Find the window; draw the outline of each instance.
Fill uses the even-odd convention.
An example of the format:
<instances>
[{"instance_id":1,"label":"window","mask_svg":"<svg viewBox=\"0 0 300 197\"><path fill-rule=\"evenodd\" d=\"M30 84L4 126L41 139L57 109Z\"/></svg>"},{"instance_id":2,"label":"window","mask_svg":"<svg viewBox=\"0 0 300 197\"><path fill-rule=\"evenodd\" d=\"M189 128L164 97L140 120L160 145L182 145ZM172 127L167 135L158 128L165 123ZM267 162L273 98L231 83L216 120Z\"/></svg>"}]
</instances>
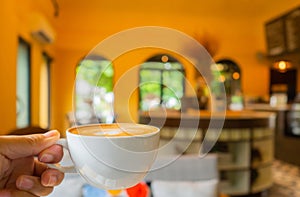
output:
<instances>
[{"instance_id":1,"label":"window","mask_svg":"<svg viewBox=\"0 0 300 197\"><path fill-rule=\"evenodd\" d=\"M225 89L227 96L230 96L241 93L241 72L240 68L238 64L232 60L228 59L222 59L216 62L217 68L216 72L215 76L218 75L219 75L217 79L219 81L224 83Z\"/></svg>"},{"instance_id":2,"label":"window","mask_svg":"<svg viewBox=\"0 0 300 197\"><path fill-rule=\"evenodd\" d=\"M29 126L31 121L30 114L31 112L30 107L30 84L31 86L30 79L30 45L23 40L19 39L17 58L16 87L16 98L17 96L16 107L17 111L16 112L17 116L16 121L16 127L21 128Z\"/></svg>"},{"instance_id":3,"label":"window","mask_svg":"<svg viewBox=\"0 0 300 197\"><path fill-rule=\"evenodd\" d=\"M50 124L50 70L51 58L45 53L43 53L43 60L40 71L40 126L43 128L49 128Z\"/></svg>"},{"instance_id":4,"label":"window","mask_svg":"<svg viewBox=\"0 0 300 197\"><path fill-rule=\"evenodd\" d=\"M240 68L238 64L232 60L228 59L222 59L216 62L216 66L212 69L214 77L211 87L216 97L220 96L221 93L222 95L221 86L224 85L226 96L228 109L233 110L242 110L244 106L244 105L241 86L241 72Z\"/></svg>"},{"instance_id":5,"label":"window","mask_svg":"<svg viewBox=\"0 0 300 197\"><path fill-rule=\"evenodd\" d=\"M179 110L181 107L181 103L180 101L184 94L184 85L185 73L181 63L174 58L168 55L158 55L149 59L141 65L139 76L140 78L139 94L140 98L140 104L139 108L143 111L148 110L152 108L164 107L168 109L172 109Z\"/></svg>"},{"instance_id":6,"label":"window","mask_svg":"<svg viewBox=\"0 0 300 197\"><path fill-rule=\"evenodd\" d=\"M76 82L75 111L76 123L79 124L97 123L99 122L106 123L110 123L114 121L113 106L114 97L113 92L113 78L114 72L111 61L101 57L97 56L89 56L83 60L79 63L76 69Z\"/></svg>"}]
</instances>

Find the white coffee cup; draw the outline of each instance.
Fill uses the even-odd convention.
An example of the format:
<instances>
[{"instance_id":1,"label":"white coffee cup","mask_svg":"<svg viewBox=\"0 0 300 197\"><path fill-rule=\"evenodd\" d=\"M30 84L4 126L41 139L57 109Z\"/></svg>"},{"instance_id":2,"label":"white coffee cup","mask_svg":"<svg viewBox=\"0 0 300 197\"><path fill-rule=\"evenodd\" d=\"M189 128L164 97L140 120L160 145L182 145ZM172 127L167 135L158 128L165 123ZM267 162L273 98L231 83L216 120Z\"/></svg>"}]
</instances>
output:
<instances>
[{"instance_id":1,"label":"white coffee cup","mask_svg":"<svg viewBox=\"0 0 300 197\"><path fill-rule=\"evenodd\" d=\"M142 181L154 162L158 151L159 141L159 128L147 125L128 123L116 123L112 124L97 124L78 126L67 129L66 134L66 139L61 139L56 143L61 145L69 151L74 166L62 166L58 164L48 165L51 167L67 173L74 172L78 172L86 181L92 185L100 188L109 190L120 189L124 189L133 186ZM125 130L126 134L119 134Z\"/></svg>"}]
</instances>

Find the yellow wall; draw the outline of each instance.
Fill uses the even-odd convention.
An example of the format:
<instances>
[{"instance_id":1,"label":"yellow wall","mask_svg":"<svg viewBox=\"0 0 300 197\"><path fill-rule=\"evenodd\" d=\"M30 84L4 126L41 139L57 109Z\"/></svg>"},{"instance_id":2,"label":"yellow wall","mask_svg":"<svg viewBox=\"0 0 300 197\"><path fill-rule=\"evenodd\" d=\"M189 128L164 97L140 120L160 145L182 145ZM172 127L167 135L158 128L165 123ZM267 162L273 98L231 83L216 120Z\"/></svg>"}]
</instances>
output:
<instances>
[{"instance_id":1,"label":"yellow wall","mask_svg":"<svg viewBox=\"0 0 300 197\"><path fill-rule=\"evenodd\" d=\"M72 99L75 76L75 68L78 61L100 42L109 36L129 28L147 25L163 26L173 28L192 36L198 33L211 36L216 40L219 47L214 60L225 57L233 58L241 67L242 73L242 87L245 95L254 96L264 96L268 94L268 70L271 63L258 57L258 53L265 54L264 22L272 17L274 17L299 4L300 0L294 1L290 4L277 2L269 3L270 7L263 11L267 11L258 17L251 15L239 17L224 9L226 5L220 5L220 9L214 12L205 11L206 7L197 4L198 0L190 1L196 5L189 6L184 5L180 6L180 1L174 1L171 6L167 1L160 4L160 9L156 10L155 5L147 11L146 7L141 9L135 4L137 11L114 6L110 9L104 9L109 4L105 1L96 14L75 12L67 13L66 7L68 2L61 1L61 11L58 19L53 16L54 11L51 1L45 1L25 0L21 1L11 0L4 0L0 9L0 28L0 42L3 48L0 54L1 80L0 87L1 91L0 104L1 111L0 118L1 127L0 133L5 133L10 129L15 128L16 117L15 113L16 109L16 57L18 36L22 36L32 46L32 124L39 124L39 77L42 51L46 51L54 60L51 66L51 128L57 128L63 132L67 128L66 113L73 110ZM30 25L27 19L29 14L36 11L42 13L51 23L55 29L57 35L55 45L43 46L30 37ZM148 51L137 56L131 53L114 60L115 74L116 83L124 73L147 58ZM130 100L130 113L125 116L128 111L124 107L127 103L121 102L114 107L123 114L122 120L137 119L137 94L135 91ZM193 83L193 69L185 62L188 77ZM127 93L125 91L117 93L116 100L120 99ZM84 14L92 16L93 20L84 20ZM180 12L175 12L166 8L170 6ZM193 12L189 14L189 10L192 6ZM205 4L212 4L209 0ZM236 10L241 5L236 5ZM136 82L137 77L132 80Z\"/></svg>"},{"instance_id":2,"label":"yellow wall","mask_svg":"<svg viewBox=\"0 0 300 197\"><path fill-rule=\"evenodd\" d=\"M1 125L0 134L5 133L12 129L16 129L16 64L17 56L18 38L20 37L30 44L31 48L31 115L31 121L32 125L39 125L39 92L40 66L42 63L42 53L45 52L54 57L51 47L42 45L33 39L30 35L31 22L29 18L31 13L39 10L35 5L34 1L30 0L19 1L13 0L4 0L0 7L0 24L1 28L0 35L0 41L2 48L0 55L0 66L1 70L0 75L1 80L0 87L1 92L0 101L0 109L1 107L0 120Z\"/></svg>"},{"instance_id":3,"label":"yellow wall","mask_svg":"<svg viewBox=\"0 0 300 197\"><path fill-rule=\"evenodd\" d=\"M1 92L0 101L0 110L1 108L0 119L1 127L0 132L2 132L15 127L16 101L15 89L16 83L16 79L15 75L16 69L16 53L17 41L16 37L17 33L17 27L16 23L17 19L16 16L10 13L15 13L15 5L14 1L3 1L0 7L0 18L1 16L0 24L1 28L0 35L0 42L2 46L0 57L0 66L1 70L0 75L1 80L0 87ZM2 20L5 18L7 20Z\"/></svg>"},{"instance_id":4,"label":"yellow wall","mask_svg":"<svg viewBox=\"0 0 300 197\"><path fill-rule=\"evenodd\" d=\"M118 118L118 121L124 122L137 121L138 101L138 94L136 90L138 83L138 66L151 56L158 52L164 50L152 49L148 48L146 49L137 50L129 52L113 60L114 73L114 81L115 85L114 89L115 93L115 112ZM61 130L63 134L68 125L66 114L73 111L73 95L75 75L75 68L80 59L84 57L89 51L79 50L65 50L57 49L55 61L53 62L52 79L53 79L52 83L53 87L52 92L52 126ZM186 67L186 72L190 81L193 81L193 67ZM177 55L169 52L171 54L186 65L189 65L188 62Z\"/></svg>"},{"instance_id":5,"label":"yellow wall","mask_svg":"<svg viewBox=\"0 0 300 197\"><path fill-rule=\"evenodd\" d=\"M148 25L168 27L176 29L191 36L195 36L195 33L206 34L216 40L219 47L214 60L225 57L233 58L240 66L242 71L242 85L243 91L246 96L268 96L269 71L270 63L257 54L266 54L265 45L265 40L264 23L271 18L276 16L296 6L300 1L288 4L270 1L267 8L262 6L263 13L259 13L258 16L248 11L247 7L239 5L233 5L229 3L231 7L226 8L226 4L220 5L217 10L208 10L215 1L205 1L205 5L201 4L198 0L191 0L188 5L181 5L182 1L172 1L160 2L157 8L157 1L151 2L145 2L144 6L140 5L139 2L133 2L133 7L126 6L123 1L113 5L105 1L91 1L90 4L73 4L69 11L63 8L67 3L62 6L61 17L58 23L57 30L60 35L57 40L56 46L59 50L58 59L65 54L64 64L55 65L57 70L64 66L64 73L60 72L54 80L62 81L62 77L69 75L73 75L74 63L78 60L86 53L93 49L97 44L108 37L126 29ZM115 108L120 119L126 121L137 120L137 96L135 92L128 103L126 99L122 101L122 97L129 95L125 92L135 85L130 84L119 89L116 95L116 101ZM72 110L71 93L66 94L64 89L56 88L55 98L58 103L54 106L57 116L53 117L57 128L64 130L65 126L64 120L62 119L65 113ZM130 54L114 61L115 73L115 81L118 82L122 74L142 62L146 57L140 54L130 56ZM70 89L73 87L73 81L64 81L63 88ZM74 14L86 9L86 6L90 12L81 14ZM189 68L188 77L191 81L193 76L189 75L193 73ZM137 78L132 76L132 83L136 83ZM252 7L253 10L260 11L260 7ZM65 28L71 22L74 24ZM127 107L130 106L129 113Z\"/></svg>"},{"instance_id":6,"label":"yellow wall","mask_svg":"<svg viewBox=\"0 0 300 197\"><path fill-rule=\"evenodd\" d=\"M52 65L51 81L52 85L51 96L52 100L51 101L51 124L52 128L55 128L64 131L68 127L67 118L66 114L73 110L73 92L75 76L76 76L75 71L76 66L81 58L88 52L77 50L68 50L68 51L57 49L55 59Z\"/></svg>"},{"instance_id":7,"label":"yellow wall","mask_svg":"<svg viewBox=\"0 0 300 197\"><path fill-rule=\"evenodd\" d=\"M201 16L201 11L196 16L181 14L167 10L162 14L157 16L157 12L152 13L134 12L129 11L125 13L123 12L118 13L101 10L98 17L93 15L93 18L99 18L99 20L87 20L79 15L75 15L71 18L65 18L73 21L78 25L79 29L67 29L62 24L68 24L63 18L66 14L62 10L61 23L57 30L60 33L57 42L57 47L59 50L57 61L62 55L65 58L64 63L59 65L55 63L56 70L66 66L63 70L67 72L60 72L53 80L60 84L65 76L72 76L75 64L83 55L91 50L100 42L109 36L129 28L146 25L150 25L163 26L177 29L191 36L197 33L205 33L217 40L219 47L215 59L226 57L230 57L240 64L243 76L242 83L244 93L253 96L268 95L268 65L264 62L260 62L256 57L256 52L264 52L264 37L263 24L264 20L258 21L253 19L245 22L246 17L241 19L232 17L230 12L224 12L220 13L216 12L209 16L205 15ZM65 90L56 88L55 96L57 94L55 107L56 115L54 118L55 124L59 129L64 130L65 121L64 114L72 109L71 95L65 93ZM116 77L115 82L126 71L145 60L145 56L139 54L120 58L114 62ZM120 88L116 94L116 109L118 117L122 120L127 121L137 118L137 113L128 113L126 100L117 99L126 95L125 90L129 90L128 84L127 88ZM137 111L137 97L131 100L131 111ZM64 81L64 87L70 90L73 86L73 81ZM132 83L136 83L136 78L132 78ZM194 76L188 76L191 81ZM191 74L190 70L187 74ZM90 29L94 31L87 31Z\"/></svg>"}]
</instances>

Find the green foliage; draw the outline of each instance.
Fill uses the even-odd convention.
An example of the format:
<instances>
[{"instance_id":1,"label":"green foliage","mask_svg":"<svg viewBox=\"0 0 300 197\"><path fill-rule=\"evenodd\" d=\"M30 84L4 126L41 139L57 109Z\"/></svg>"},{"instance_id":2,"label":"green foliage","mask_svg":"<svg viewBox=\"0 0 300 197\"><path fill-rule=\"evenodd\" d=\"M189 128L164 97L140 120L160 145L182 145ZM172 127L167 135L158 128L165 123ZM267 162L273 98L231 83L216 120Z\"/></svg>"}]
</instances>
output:
<instances>
[{"instance_id":1,"label":"green foliage","mask_svg":"<svg viewBox=\"0 0 300 197\"><path fill-rule=\"evenodd\" d=\"M113 90L113 76L114 74L112 65L110 61L104 60L82 60L76 70L77 76L78 79L82 79L89 83L91 86L95 86L105 88L107 93L108 92L112 92Z\"/></svg>"},{"instance_id":2,"label":"green foliage","mask_svg":"<svg viewBox=\"0 0 300 197\"><path fill-rule=\"evenodd\" d=\"M171 100L177 100L177 104L169 108L173 108L180 109L180 103L179 101L182 97L184 93L184 77L182 67L179 63L170 63L166 64L157 62L145 62L142 66L140 73L140 93L141 99L140 108L143 110L147 110L147 103L146 105L147 100L159 100L160 104L168 103Z\"/></svg>"}]
</instances>

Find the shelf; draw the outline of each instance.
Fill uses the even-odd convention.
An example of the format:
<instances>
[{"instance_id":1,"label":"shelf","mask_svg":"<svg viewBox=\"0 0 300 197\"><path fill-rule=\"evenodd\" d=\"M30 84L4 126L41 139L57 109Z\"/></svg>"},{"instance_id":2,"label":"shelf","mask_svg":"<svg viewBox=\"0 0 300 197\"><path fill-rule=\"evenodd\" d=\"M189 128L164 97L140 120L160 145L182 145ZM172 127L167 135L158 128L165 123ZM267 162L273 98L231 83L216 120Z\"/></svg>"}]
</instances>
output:
<instances>
[{"instance_id":1,"label":"shelf","mask_svg":"<svg viewBox=\"0 0 300 197\"><path fill-rule=\"evenodd\" d=\"M243 129L223 129L219 137L219 141L222 142L236 142L245 141L249 141L251 136L251 130L247 128Z\"/></svg>"},{"instance_id":2,"label":"shelf","mask_svg":"<svg viewBox=\"0 0 300 197\"><path fill-rule=\"evenodd\" d=\"M252 130L248 128L228 129L223 129L219 136L218 135L218 140L219 142L223 142L230 143L247 141L252 140L263 140L273 138L274 134L274 128L261 128L257 127L259 128L253 128L253 130ZM206 135L207 140L216 138L215 134L219 132L214 132L214 130L210 130Z\"/></svg>"},{"instance_id":3,"label":"shelf","mask_svg":"<svg viewBox=\"0 0 300 197\"><path fill-rule=\"evenodd\" d=\"M274 139L275 117L273 113L264 114L267 116L259 116L255 112L255 118L247 116L241 116L241 114L236 114L226 117L225 122L221 131L216 127L208 128L210 121L206 115L200 119L199 128L193 129L189 123L191 117L184 117L185 128L181 128L181 119L172 116L167 118L165 125L161 130L160 151L161 155L180 154L199 153L200 148L205 148L205 146L201 147L202 143L210 143L214 145L210 153L218 153L218 167L220 175L220 192L231 196L246 195L256 192L260 192L268 188L272 185L272 175L270 170L272 166L272 162L274 158ZM141 119L145 123L147 119ZM156 117L158 123L160 118ZM154 119L151 116L151 121Z\"/></svg>"},{"instance_id":4,"label":"shelf","mask_svg":"<svg viewBox=\"0 0 300 197\"><path fill-rule=\"evenodd\" d=\"M244 195L249 193L250 192L249 188L250 172L248 171L228 171L226 172L221 172L221 178L220 187L221 193L223 193L229 195Z\"/></svg>"},{"instance_id":5,"label":"shelf","mask_svg":"<svg viewBox=\"0 0 300 197\"><path fill-rule=\"evenodd\" d=\"M160 134L160 138L166 140L174 140L185 141L187 140L192 141L196 141L200 143L202 140L202 130L200 129L195 129L183 128L179 129L172 127L164 127L163 129L162 127Z\"/></svg>"},{"instance_id":6,"label":"shelf","mask_svg":"<svg viewBox=\"0 0 300 197\"><path fill-rule=\"evenodd\" d=\"M224 165L219 165L218 168L220 171L242 171L249 170L249 168L250 167L241 165L233 164L222 164Z\"/></svg>"},{"instance_id":7,"label":"shelf","mask_svg":"<svg viewBox=\"0 0 300 197\"><path fill-rule=\"evenodd\" d=\"M244 130L244 136L250 136L242 140L236 141L228 137L228 134L234 129L227 129L227 134L223 135L223 140L217 142L215 149L219 156L219 170L222 174L227 172L227 180L223 180L220 185L222 193L235 196L236 195L246 195L263 191L271 187L272 183L272 174L270 170L272 168L272 164L274 157L274 128L254 128L251 130Z\"/></svg>"},{"instance_id":8,"label":"shelf","mask_svg":"<svg viewBox=\"0 0 300 197\"><path fill-rule=\"evenodd\" d=\"M220 148L220 144L217 143L217 147L219 144L219 148L215 150L218 154L219 160L219 169L225 170L223 169L234 170L239 170L244 168L246 169L250 167L250 142L240 142L238 143L229 143L225 144L221 143L224 145Z\"/></svg>"},{"instance_id":9,"label":"shelf","mask_svg":"<svg viewBox=\"0 0 300 197\"><path fill-rule=\"evenodd\" d=\"M272 166L273 162L273 160L271 161L265 162L257 164L252 164L251 167L253 169L264 168L265 167Z\"/></svg>"},{"instance_id":10,"label":"shelf","mask_svg":"<svg viewBox=\"0 0 300 197\"><path fill-rule=\"evenodd\" d=\"M274 136L274 128L257 128L253 129L253 139L256 140L262 139L271 138Z\"/></svg>"},{"instance_id":11,"label":"shelf","mask_svg":"<svg viewBox=\"0 0 300 197\"><path fill-rule=\"evenodd\" d=\"M258 193L256 192L262 191L272 186L273 182L272 173L272 166L268 166L261 168L257 169L257 178L252 184L251 192L254 193Z\"/></svg>"},{"instance_id":12,"label":"shelf","mask_svg":"<svg viewBox=\"0 0 300 197\"><path fill-rule=\"evenodd\" d=\"M252 148L252 159L251 166L256 167L260 166L261 165L267 164L272 162L274 158L274 143L273 139L270 138L270 139L261 140L257 141L253 141Z\"/></svg>"}]
</instances>

